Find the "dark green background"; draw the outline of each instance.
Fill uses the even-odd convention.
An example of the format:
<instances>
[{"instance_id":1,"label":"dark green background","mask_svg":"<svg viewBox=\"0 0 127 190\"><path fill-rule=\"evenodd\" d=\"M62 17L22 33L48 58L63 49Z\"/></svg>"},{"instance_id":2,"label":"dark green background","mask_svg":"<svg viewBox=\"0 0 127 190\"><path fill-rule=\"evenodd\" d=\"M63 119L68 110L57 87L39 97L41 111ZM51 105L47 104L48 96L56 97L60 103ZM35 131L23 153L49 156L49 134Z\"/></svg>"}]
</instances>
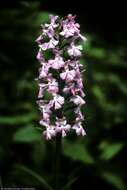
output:
<instances>
[{"instance_id":1,"label":"dark green background","mask_svg":"<svg viewBox=\"0 0 127 190\"><path fill-rule=\"evenodd\" d=\"M46 142L42 137L38 122L39 116L38 108L36 104L37 90L37 85L34 80L37 76L39 64L36 59L36 54L38 49L35 40L39 34L40 30L40 24L47 21L48 15L52 13L64 16L69 13L76 14L78 22L80 23L82 32L88 39L87 43L83 44L84 48L84 52L81 61L86 70L83 75L84 79L84 88L86 95L86 105L84 109L85 120L84 125L87 132L87 136L83 138L76 137L71 135L63 140L63 144L61 174L61 183L63 187L69 179L75 182L66 190L89 190L93 189L104 190L127 190L127 174L126 170L127 148L126 142L127 136L127 82L126 78L127 72L127 32L126 17L124 7L121 2L116 8L117 2L112 8L110 4L99 4L95 6L93 2L73 1L49 1L44 0L42 1L14 1L10 2L4 1L0 3L0 99L0 187L32 187L44 189L43 184L43 177L53 186L54 182L52 177L54 142Z\"/></svg>"}]
</instances>

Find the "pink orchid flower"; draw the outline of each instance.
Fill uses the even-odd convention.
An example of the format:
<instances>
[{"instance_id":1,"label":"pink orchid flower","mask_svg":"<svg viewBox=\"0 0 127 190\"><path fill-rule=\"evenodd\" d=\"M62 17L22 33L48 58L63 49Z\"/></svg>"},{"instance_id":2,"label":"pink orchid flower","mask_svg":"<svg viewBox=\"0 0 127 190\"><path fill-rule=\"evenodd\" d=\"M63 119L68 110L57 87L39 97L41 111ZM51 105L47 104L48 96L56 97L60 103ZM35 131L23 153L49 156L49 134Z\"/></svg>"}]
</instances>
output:
<instances>
[{"instance_id":1,"label":"pink orchid flower","mask_svg":"<svg viewBox=\"0 0 127 190\"><path fill-rule=\"evenodd\" d=\"M38 46L44 51L48 49L52 49L56 47L57 44L58 46L59 41L54 39L55 38L51 38L49 41L49 42L44 43Z\"/></svg>"},{"instance_id":2,"label":"pink orchid flower","mask_svg":"<svg viewBox=\"0 0 127 190\"><path fill-rule=\"evenodd\" d=\"M72 97L70 101L71 101L75 104L78 105L82 106L81 105L85 104L85 102L79 95L75 95L77 96Z\"/></svg>"},{"instance_id":3,"label":"pink orchid flower","mask_svg":"<svg viewBox=\"0 0 127 190\"><path fill-rule=\"evenodd\" d=\"M51 126L47 128L43 133L43 134L46 139L46 140L50 140L51 139L56 135L54 126Z\"/></svg>"},{"instance_id":4,"label":"pink orchid flower","mask_svg":"<svg viewBox=\"0 0 127 190\"><path fill-rule=\"evenodd\" d=\"M57 128L56 129L56 133L61 133L63 138L64 137L65 137L69 131L71 127L71 125L67 124L67 120L65 118L63 119L59 119L57 118L56 124Z\"/></svg>"},{"instance_id":5,"label":"pink orchid flower","mask_svg":"<svg viewBox=\"0 0 127 190\"><path fill-rule=\"evenodd\" d=\"M72 56L76 57L81 56L81 50L83 49L81 45L75 46L73 42L72 42L69 48L68 49L68 53L71 57Z\"/></svg>"},{"instance_id":6,"label":"pink orchid flower","mask_svg":"<svg viewBox=\"0 0 127 190\"><path fill-rule=\"evenodd\" d=\"M79 136L83 136L87 134L86 133L81 124L81 122L77 122L79 123L74 124L72 128L73 129L75 130L77 135Z\"/></svg>"},{"instance_id":7,"label":"pink orchid flower","mask_svg":"<svg viewBox=\"0 0 127 190\"><path fill-rule=\"evenodd\" d=\"M51 68L55 69L59 69L64 66L65 62L64 62L62 57L58 55L54 58L56 59L50 60L49 59L49 63L51 67Z\"/></svg>"},{"instance_id":8,"label":"pink orchid flower","mask_svg":"<svg viewBox=\"0 0 127 190\"><path fill-rule=\"evenodd\" d=\"M69 70L67 69L66 71L60 74L61 79L66 80L67 83L73 81L75 77L76 73L75 70Z\"/></svg>"},{"instance_id":9,"label":"pink orchid flower","mask_svg":"<svg viewBox=\"0 0 127 190\"><path fill-rule=\"evenodd\" d=\"M52 101L52 102L54 106L55 111L56 109L60 109L64 103L64 97L63 97L59 95L55 95Z\"/></svg>"}]
</instances>

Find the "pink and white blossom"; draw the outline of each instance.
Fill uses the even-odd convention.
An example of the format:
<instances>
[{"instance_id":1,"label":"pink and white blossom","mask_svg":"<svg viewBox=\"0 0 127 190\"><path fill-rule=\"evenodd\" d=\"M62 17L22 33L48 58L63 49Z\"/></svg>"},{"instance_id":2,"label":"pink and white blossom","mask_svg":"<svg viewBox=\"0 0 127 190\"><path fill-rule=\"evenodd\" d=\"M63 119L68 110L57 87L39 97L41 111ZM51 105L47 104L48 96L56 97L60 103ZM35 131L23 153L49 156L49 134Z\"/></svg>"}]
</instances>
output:
<instances>
[{"instance_id":1,"label":"pink and white blossom","mask_svg":"<svg viewBox=\"0 0 127 190\"><path fill-rule=\"evenodd\" d=\"M49 42L44 43L38 46L44 51L48 49L52 49L56 47L57 44L58 46L59 41L54 39L55 38L51 38L49 41Z\"/></svg>"},{"instance_id":2,"label":"pink and white blossom","mask_svg":"<svg viewBox=\"0 0 127 190\"><path fill-rule=\"evenodd\" d=\"M83 49L81 45L75 46L73 42L72 43L68 49L68 53L71 57L72 56L76 57L81 56L81 50Z\"/></svg>"},{"instance_id":3,"label":"pink and white blossom","mask_svg":"<svg viewBox=\"0 0 127 190\"><path fill-rule=\"evenodd\" d=\"M57 23L56 22L58 18L58 16L51 15L49 16L50 20L50 22L48 25L47 23L43 25L42 26L42 31L44 36L48 36L49 38L53 38L55 34L55 30L54 29L60 25Z\"/></svg>"},{"instance_id":4,"label":"pink and white blossom","mask_svg":"<svg viewBox=\"0 0 127 190\"><path fill-rule=\"evenodd\" d=\"M58 20L59 17L58 16L50 15L49 14L50 24L47 24L46 22L45 27L50 27L55 28L59 26L58 22L56 25L57 18Z\"/></svg>"},{"instance_id":5,"label":"pink and white blossom","mask_svg":"<svg viewBox=\"0 0 127 190\"><path fill-rule=\"evenodd\" d=\"M86 103L85 102L79 95L77 95L73 97L69 100L72 102L77 105L81 105L80 106Z\"/></svg>"},{"instance_id":6,"label":"pink and white blossom","mask_svg":"<svg viewBox=\"0 0 127 190\"><path fill-rule=\"evenodd\" d=\"M41 51L41 48L40 48L36 57L37 58L39 62L44 61L44 59L43 55Z\"/></svg>"},{"instance_id":7,"label":"pink and white blossom","mask_svg":"<svg viewBox=\"0 0 127 190\"><path fill-rule=\"evenodd\" d=\"M40 86L39 87L38 98L42 98L44 94L45 88L46 90L46 85L42 83L38 85Z\"/></svg>"},{"instance_id":8,"label":"pink and white blossom","mask_svg":"<svg viewBox=\"0 0 127 190\"><path fill-rule=\"evenodd\" d=\"M48 121L52 112L51 109L52 106L51 103L47 104L46 104L42 101L38 101L38 104L43 116L43 120L47 121L47 119Z\"/></svg>"},{"instance_id":9,"label":"pink and white blossom","mask_svg":"<svg viewBox=\"0 0 127 190\"><path fill-rule=\"evenodd\" d=\"M58 133L62 134L62 137L65 137L70 130L71 129L71 125L67 124L67 120L65 118L61 119L58 119L57 117L56 126L56 133Z\"/></svg>"},{"instance_id":10,"label":"pink and white blossom","mask_svg":"<svg viewBox=\"0 0 127 190\"><path fill-rule=\"evenodd\" d=\"M50 67L54 69L59 69L64 66L65 63L62 57L58 55L54 58L56 59L50 60L49 61Z\"/></svg>"},{"instance_id":11,"label":"pink and white blossom","mask_svg":"<svg viewBox=\"0 0 127 190\"><path fill-rule=\"evenodd\" d=\"M55 34L54 28L51 26L47 27L49 28L44 28L43 31L43 35L45 36L49 36L47 37L52 38Z\"/></svg>"},{"instance_id":12,"label":"pink and white blossom","mask_svg":"<svg viewBox=\"0 0 127 190\"><path fill-rule=\"evenodd\" d=\"M67 69L66 71L60 74L61 79L65 80L67 83L73 81L76 75L76 74L75 70L71 70Z\"/></svg>"},{"instance_id":13,"label":"pink and white blossom","mask_svg":"<svg viewBox=\"0 0 127 190\"><path fill-rule=\"evenodd\" d=\"M77 122L77 123L73 125L72 129L74 129L75 130L77 135L79 136L83 136L87 134L86 133L81 124L81 122Z\"/></svg>"},{"instance_id":14,"label":"pink and white blossom","mask_svg":"<svg viewBox=\"0 0 127 190\"><path fill-rule=\"evenodd\" d=\"M39 123L41 123L39 124L45 127L48 128L50 127L50 119L44 120L45 119L40 119Z\"/></svg>"},{"instance_id":15,"label":"pink and white blossom","mask_svg":"<svg viewBox=\"0 0 127 190\"><path fill-rule=\"evenodd\" d=\"M39 79L47 77L49 69L50 68L48 64L46 62L42 64L42 66L39 71Z\"/></svg>"},{"instance_id":16,"label":"pink and white blossom","mask_svg":"<svg viewBox=\"0 0 127 190\"><path fill-rule=\"evenodd\" d=\"M63 29L60 33L60 35L64 36L66 38L71 37L75 35L79 34L80 31L79 30L80 25L77 23L76 24L74 18L70 13L70 16L69 14L65 20L63 20L62 25Z\"/></svg>"},{"instance_id":17,"label":"pink and white blossom","mask_svg":"<svg viewBox=\"0 0 127 190\"><path fill-rule=\"evenodd\" d=\"M53 126L51 126L47 128L43 133L44 136L46 140L50 140L56 135L55 131L55 127Z\"/></svg>"},{"instance_id":18,"label":"pink and white blossom","mask_svg":"<svg viewBox=\"0 0 127 190\"><path fill-rule=\"evenodd\" d=\"M52 101L52 103L54 106L55 111L56 109L60 109L64 103L64 97L63 97L59 95L55 95Z\"/></svg>"},{"instance_id":19,"label":"pink and white blossom","mask_svg":"<svg viewBox=\"0 0 127 190\"><path fill-rule=\"evenodd\" d=\"M58 83L55 79L52 79L52 80L48 82L48 87L47 91L52 94L57 94L59 90Z\"/></svg>"},{"instance_id":20,"label":"pink and white blossom","mask_svg":"<svg viewBox=\"0 0 127 190\"><path fill-rule=\"evenodd\" d=\"M39 44L41 44L43 41L43 36L41 34L35 41Z\"/></svg>"},{"instance_id":21,"label":"pink and white blossom","mask_svg":"<svg viewBox=\"0 0 127 190\"><path fill-rule=\"evenodd\" d=\"M84 119L84 117L81 111L80 107L77 107L74 111L76 115L76 122L79 121L85 120Z\"/></svg>"}]
</instances>

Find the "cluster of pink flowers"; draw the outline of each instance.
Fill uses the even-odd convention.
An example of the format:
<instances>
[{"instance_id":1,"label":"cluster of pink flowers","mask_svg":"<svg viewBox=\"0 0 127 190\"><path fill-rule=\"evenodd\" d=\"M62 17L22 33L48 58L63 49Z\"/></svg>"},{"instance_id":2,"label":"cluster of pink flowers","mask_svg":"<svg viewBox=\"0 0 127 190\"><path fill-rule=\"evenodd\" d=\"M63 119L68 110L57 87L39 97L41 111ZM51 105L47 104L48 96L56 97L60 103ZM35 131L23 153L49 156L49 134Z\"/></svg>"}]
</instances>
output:
<instances>
[{"instance_id":1,"label":"cluster of pink flowers","mask_svg":"<svg viewBox=\"0 0 127 190\"><path fill-rule=\"evenodd\" d=\"M82 66L79 61L81 54L82 46L77 44L82 40L86 41L86 38L80 34L80 25L77 23L75 23L75 16L69 15L61 19L57 16L49 15L50 23L42 25L42 33L36 40L39 47L39 51L37 55L37 58L40 63L38 82L39 86L39 90L37 103L38 103L41 114L40 124L46 128L43 133L46 140L51 139L60 133L64 138L70 130L73 130L77 133L75 134L84 136L86 133L82 126L82 122L84 118L81 111L81 106L85 104L84 98L83 85L81 73ZM67 116L65 116L64 109L65 105L70 103L73 107L72 114L74 114L75 120L68 122Z\"/></svg>"}]
</instances>

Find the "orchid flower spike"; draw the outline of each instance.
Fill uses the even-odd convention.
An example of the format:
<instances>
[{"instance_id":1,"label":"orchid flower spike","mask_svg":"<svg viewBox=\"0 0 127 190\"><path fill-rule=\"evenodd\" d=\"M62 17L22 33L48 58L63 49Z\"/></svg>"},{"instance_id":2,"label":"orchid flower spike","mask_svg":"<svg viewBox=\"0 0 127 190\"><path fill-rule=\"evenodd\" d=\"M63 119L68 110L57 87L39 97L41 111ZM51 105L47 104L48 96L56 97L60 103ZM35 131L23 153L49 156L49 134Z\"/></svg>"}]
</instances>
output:
<instances>
[{"instance_id":1,"label":"orchid flower spike","mask_svg":"<svg viewBox=\"0 0 127 190\"><path fill-rule=\"evenodd\" d=\"M38 77L37 79L39 88L37 104L38 104L41 115L40 123L44 128L43 134L46 140L50 140L61 133L61 137L65 137L70 131L74 131L78 135L82 136L87 135L82 125L82 121L85 119L82 113L81 107L85 105L84 95L83 89L82 70L82 66L80 63L80 58L82 54L82 46L80 42L82 41L86 42L86 37L82 36L80 32L80 25L74 21L76 16L70 14L65 17L61 19L57 16L51 15L49 17L49 23L45 23L42 27L42 32L36 40L38 44L39 49L37 55L37 60L39 61L40 65ZM68 106L70 110L70 108L73 104L73 108L71 111L71 115L73 115L75 119L71 119L67 116L65 108Z\"/></svg>"}]
</instances>

